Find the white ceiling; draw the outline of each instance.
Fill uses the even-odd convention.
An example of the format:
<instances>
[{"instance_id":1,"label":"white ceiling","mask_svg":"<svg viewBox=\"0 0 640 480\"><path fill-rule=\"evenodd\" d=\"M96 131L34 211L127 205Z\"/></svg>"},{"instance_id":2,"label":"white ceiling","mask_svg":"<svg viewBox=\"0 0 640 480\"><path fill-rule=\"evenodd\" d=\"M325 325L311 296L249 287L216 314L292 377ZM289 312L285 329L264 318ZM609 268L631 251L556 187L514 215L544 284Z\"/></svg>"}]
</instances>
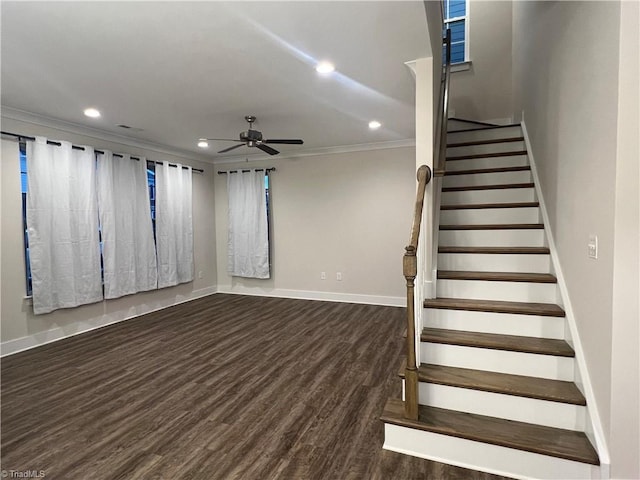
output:
<instances>
[{"instance_id":1,"label":"white ceiling","mask_svg":"<svg viewBox=\"0 0 640 480\"><path fill-rule=\"evenodd\" d=\"M195 146L199 137L236 138L247 126L243 117L251 113L259 118L254 126L268 138L303 138L304 146L276 145L282 153L415 138L414 80L405 62L431 55L423 1L290 2L1 2L1 94L2 106L126 136L142 141L218 158L263 153L243 146L223 156L214 152L233 145L229 142L213 142L206 151ZM323 78L313 70L318 60L329 60L336 65L336 72ZM91 105L103 112L100 119L89 119L81 112ZM372 132L367 125L372 118L384 123L382 128ZM116 124L130 125L142 131L123 130Z\"/></svg>"}]
</instances>

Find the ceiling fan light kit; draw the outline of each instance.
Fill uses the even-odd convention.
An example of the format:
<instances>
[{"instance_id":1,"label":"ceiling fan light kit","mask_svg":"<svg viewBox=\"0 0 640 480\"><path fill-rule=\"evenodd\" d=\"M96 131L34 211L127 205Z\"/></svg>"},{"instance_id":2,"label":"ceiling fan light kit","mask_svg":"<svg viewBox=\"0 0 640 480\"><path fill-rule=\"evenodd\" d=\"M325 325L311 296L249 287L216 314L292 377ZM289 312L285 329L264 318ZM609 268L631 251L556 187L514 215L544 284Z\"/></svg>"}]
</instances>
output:
<instances>
[{"instance_id":1,"label":"ceiling fan light kit","mask_svg":"<svg viewBox=\"0 0 640 480\"><path fill-rule=\"evenodd\" d=\"M271 155L278 155L279 151L265 144L289 144L302 145L304 140L298 139L263 139L262 132L252 129L253 124L256 120L256 116L248 115L244 118L249 124L249 129L245 132L241 132L239 136L239 140L229 139L221 139L209 138L205 140L220 141L226 141L239 142L238 144L219 151L216 153L225 153L240 147L244 145L251 148L255 147Z\"/></svg>"}]
</instances>

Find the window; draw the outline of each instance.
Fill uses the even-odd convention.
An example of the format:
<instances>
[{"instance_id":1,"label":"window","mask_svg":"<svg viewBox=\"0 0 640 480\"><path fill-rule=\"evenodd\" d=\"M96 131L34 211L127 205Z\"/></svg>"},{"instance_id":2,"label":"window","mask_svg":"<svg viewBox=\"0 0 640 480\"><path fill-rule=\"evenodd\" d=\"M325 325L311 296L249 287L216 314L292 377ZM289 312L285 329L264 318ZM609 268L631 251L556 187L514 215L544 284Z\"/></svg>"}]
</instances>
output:
<instances>
[{"instance_id":1,"label":"window","mask_svg":"<svg viewBox=\"0 0 640 480\"><path fill-rule=\"evenodd\" d=\"M26 296L32 296L32 280L30 264L29 249L28 233L26 217L26 200L28 185L27 175L26 144L21 142L19 146L21 182L23 227L24 237L24 252L26 279ZM150 202L153 233L155 242L156 227L155 204L155 162L148 162L147 174ZM101 265L101 275L104 275L102 252L102 242L100 239Z\"/></svg>"},{"instance_id":2,"label":"window","mask_svg":"<svg viewBox=\"0 0 640 480\"><path fill-rule=\"evenodd\" d=\"M26 144L20 142L19 147L21 182L22 208L24 247L25 271L26 273L26 288L27 296L32 296L32 280L29 256L29 246L26 216L26 200L28 184L27 179L26 148Z\"/></svg>"},{"instance_id":3,"label":"window","mask_svg":"<svg viewBox=\"0 0 640 480\"><path fill-rule=\"evenodd\" d=\"M468 24L467 18L468 10L467 0L443 0L443 8L445 23L445 31L448 27L451 31L451 64L466 62L468 59L468 42L467 40L468 34L467 30ZM443 51L443 64L444 62L444 49Z\"/></svg>"}]
</instances>

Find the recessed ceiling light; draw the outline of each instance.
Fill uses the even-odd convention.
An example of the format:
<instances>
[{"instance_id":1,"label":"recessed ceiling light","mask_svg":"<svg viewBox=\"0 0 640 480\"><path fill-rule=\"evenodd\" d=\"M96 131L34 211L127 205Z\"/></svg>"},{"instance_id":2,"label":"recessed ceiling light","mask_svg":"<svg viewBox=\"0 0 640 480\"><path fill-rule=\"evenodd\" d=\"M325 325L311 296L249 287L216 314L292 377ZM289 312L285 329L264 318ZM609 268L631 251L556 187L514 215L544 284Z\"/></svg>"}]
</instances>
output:
<instances>
[{"instance_id":1,"label":"recessed ceiling light","mask_svg":"<svg viewBox=\"0 0 640 480\"><path fill-rule=\"evenodd\" d=\"M97 118L101 116L100 112L95 108L88 108L84 110L85 117L86 116L93 118Z\"/></svg>"},{"instance_id":2,"label":"recessed ceiling light","mask_svg":"<svg viewBox=\"0 0 640 480\"><path fill-rule=\"evenodd\" d=\"M206 139L200 139L197 145L198 147L203 148L207 148L209 145Z\"/></svg>"},{"instance_id":3,"label":"recessed ceiling light","mask_svg":"<svg viewBox=\"0 0 640 480\"><path fill-rule=\"evenodd\" d=\"M328 74L334 71L335 70L335 66L331 63L329 62L323 61L319 63L318 63L316 67L316 71L319 73L324 74Z\"/></svg>"},{"instance_id":4,"label":"recessed ceiling light","mask_svg":"<svg viewBox=\"0 0 640 480\"><path fill-rule=\"evenodd\" d=\"M382 125L379 121L373 120L371 121L370 121L368 125L370 129L374 130L380 128Z\"/></svg>"}]
</instances>

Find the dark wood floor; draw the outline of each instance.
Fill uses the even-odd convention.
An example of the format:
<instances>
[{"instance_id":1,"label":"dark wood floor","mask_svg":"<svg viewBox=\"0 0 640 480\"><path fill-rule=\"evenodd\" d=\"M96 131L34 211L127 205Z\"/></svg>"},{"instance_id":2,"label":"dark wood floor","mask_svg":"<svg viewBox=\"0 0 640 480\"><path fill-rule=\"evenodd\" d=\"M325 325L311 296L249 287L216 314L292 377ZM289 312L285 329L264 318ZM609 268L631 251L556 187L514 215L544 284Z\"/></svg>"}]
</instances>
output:
<instances>
[{"instance_id":1,"label":"dark wood floor","mask_svg":"<svg viewBox=\"0 0 640 480\"><path fill-rule=\"evenodd\" d=\"M286 479L496 479L501 478L382 450L383 424L378 420L388 396L400 396L400 382L397 375L403 345L404 309L389 307L225 295L218 294L2 359L1 453L3 470L44 470L47 479L127 479Z\"/></svg>"}]
</instances>

